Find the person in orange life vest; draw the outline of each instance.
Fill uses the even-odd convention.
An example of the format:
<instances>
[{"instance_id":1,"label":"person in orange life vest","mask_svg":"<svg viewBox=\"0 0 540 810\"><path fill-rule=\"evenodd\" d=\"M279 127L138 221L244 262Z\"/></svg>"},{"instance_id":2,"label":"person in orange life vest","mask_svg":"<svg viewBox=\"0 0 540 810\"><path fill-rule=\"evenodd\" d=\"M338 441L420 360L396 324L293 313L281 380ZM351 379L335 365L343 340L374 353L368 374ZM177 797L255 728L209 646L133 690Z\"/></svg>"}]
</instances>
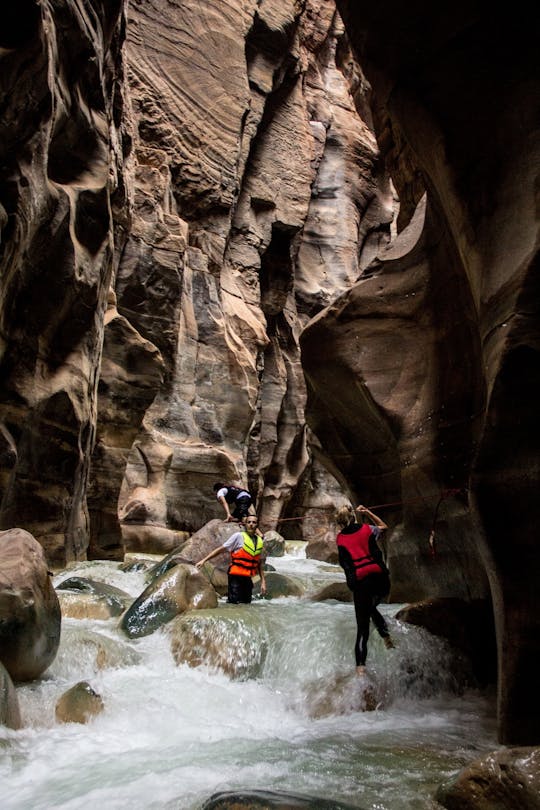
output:
<instances>
[{"instance_id":1,"label":"person in orange life vest","mask_svg":"<svg viewBox=\"0 0 540 810\"><path fill-rule=\"evenodd\" d=\"M263 546L263 541L258 529L258 520L256 516L248 515L243 520L244 530L234 533L220 546L208 554L195 565L200 569L204 563L225 551L229 551L231 555L231 563L228 570L228 602L235 604L241 603L248 604L252 601L253 582L251 578L259 573L261 580L260 593L264 596L266 592L266 581L264 569Z\"/></svg>"},{"instance_id":2,"label":"person in orange life vest","mask_svg":"<svg viewBox=\"0 0 540 810\"><path fill-rule=\"evenodd\" d=\"M251 494L246 490L230 485L228 485L218 482L213 485L213 490L216 494L216 498L222 505L226 515L226 522L237 521L242 521L243 518L248 515L249 508L252 504L253 500ZM231 514L230 506L234 507Z\"/></svg>"},{"instance_id":3,"label":"person in orange life vest","mask_svg":"<svg viewBox=\"0 0 540 810\"><path fill-rule=\"evenodd\" d=\"M385 619L377 609L377 605L387 596L390 590L389 572L384 562L377 540L387 528L386 524L365 506L360 505L356 510L370 521L360 524L355 521L355 515L351 506L343 506L336 512L335 520L340 529L336 539L339 563L344 570L348 587L353 593L357 631L355 646L356 670L359 675L364 674L367 655L367 648L371 619L388 648L394 647Z\"/></svg>"}]
</instances>

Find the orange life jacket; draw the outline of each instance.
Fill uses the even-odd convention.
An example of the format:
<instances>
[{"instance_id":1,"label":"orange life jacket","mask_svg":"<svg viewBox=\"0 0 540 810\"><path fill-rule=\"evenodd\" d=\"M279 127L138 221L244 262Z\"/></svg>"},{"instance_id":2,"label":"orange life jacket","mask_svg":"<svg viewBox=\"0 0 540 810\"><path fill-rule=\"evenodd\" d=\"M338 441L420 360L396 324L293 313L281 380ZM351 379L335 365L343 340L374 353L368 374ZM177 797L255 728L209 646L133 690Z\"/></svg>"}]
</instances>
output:
<instances>
[{"instance_id":1,"label":"orange life jacket","mask_svg":"<svg viewBox=\"0 0 540 810\"><path fill-rule=\"evenodd\" d=\"M243 546L239 549L231 553L231 563L227 573L241 576L255 576L259 571L260 556L263 550L263 542L261 537L257 535L254 539L246 532L242 532L243 540Z\"/></svg>"},{"instance_id":2,"label":"orange life jacket","mask_svg":"<svg viewBox=\"0 0 540 810\"><path fill-rule=\"evenodd\" d=\"M371 554L369 550L369 540L372 533L369 525L363 524L358 531L348 534L339 533L336 539L337 545L345 548L350 553L354 567L356 579L362 579L369 574L376 573L381 573L383 570Z\"/></svg>"}]
</instances>

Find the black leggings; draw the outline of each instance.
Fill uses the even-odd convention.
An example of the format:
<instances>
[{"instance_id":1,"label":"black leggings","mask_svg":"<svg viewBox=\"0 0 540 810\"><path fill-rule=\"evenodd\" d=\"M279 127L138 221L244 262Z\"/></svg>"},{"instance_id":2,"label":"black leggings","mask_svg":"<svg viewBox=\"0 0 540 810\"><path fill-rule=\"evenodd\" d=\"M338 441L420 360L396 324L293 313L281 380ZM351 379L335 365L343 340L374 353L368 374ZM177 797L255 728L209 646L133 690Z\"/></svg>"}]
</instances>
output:
<instances>
[{"instance_id":1,"label":"black leggings","mask_svg":"<svg viewBox=\"0 0 540 810\"><path fill-rule=\"evenodd\" d=\"M355 649L356 665L360 666L365 664L367 656L367 646L370 628L370 619L372 619L380 636L384 638L390 635L385 619L377 609L377 605L388 595L390 588L390 582L386 573L373 573L360 580L356 580L353 592L357 630Z\"/></svg>"}]
</instances>

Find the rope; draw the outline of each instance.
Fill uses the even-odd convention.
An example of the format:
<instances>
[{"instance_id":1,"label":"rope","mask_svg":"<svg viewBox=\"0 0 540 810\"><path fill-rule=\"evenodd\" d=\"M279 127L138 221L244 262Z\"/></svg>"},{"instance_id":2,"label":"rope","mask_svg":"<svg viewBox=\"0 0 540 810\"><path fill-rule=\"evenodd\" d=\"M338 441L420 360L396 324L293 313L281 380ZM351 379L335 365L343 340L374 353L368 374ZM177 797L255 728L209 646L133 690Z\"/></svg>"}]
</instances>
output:
<instances>
[{"instance_id":1,"label":"rope","mask_svg":"<svg viewBox=\"0 0 540 810\"><path fill-rule=\"evenodd\" d=\"M467 491L465 488L451 488L442 490L436 495L430 496L421 496L417 498L404 501L400 501L384 503L368 507L371 511L387 507L402 505L424 501L434 498L438 498L433 517L428 542L431 557L435 557L436 553L435 546L435 528L440 506L445 499ZM298 516L296 517L282 518L275 521L276 524L291 521L300 521L304 520L306 516Z\"/></svg>"},{"instance_id":2,"label":"rope","mask_svg":"<svg viewBox=\"0 0 540 810\"><path fill-rule=\"evenodd\" d=\"M467 491L463 488L454 488L450 489L442 490L434 496L419 496L418 498L410 499L403 501L399 501L383 503L367 507L372 510L401 505L406 505L435 498L438 498L438 502L436 508L436 512L438 511L441 501L447 498ZM307 516L298 516L278 519L274 522L279 523L291 521L303 521Z\"/></svg>"}]
</instances>

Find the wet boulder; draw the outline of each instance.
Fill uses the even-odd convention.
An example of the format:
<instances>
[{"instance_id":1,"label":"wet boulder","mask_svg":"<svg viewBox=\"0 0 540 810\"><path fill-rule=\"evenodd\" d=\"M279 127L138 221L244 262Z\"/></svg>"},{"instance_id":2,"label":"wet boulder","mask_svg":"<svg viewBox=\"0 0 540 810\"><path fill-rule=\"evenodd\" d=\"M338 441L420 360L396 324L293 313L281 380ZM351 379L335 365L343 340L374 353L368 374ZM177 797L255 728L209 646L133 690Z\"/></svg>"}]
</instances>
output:
<instances>
[{"instance_id":1,"label":"wet boulder","mask_svg":"<svg viewBox=\"0 0 540 810\"><path fill-rule=\"evenodd\" d=\"M286 542L282 535L275 531L271 530L264 533L263 538L265 552L267 556L278 557L284 556L285 552L285 544Z\"/></svg>"},{"instance_id":2,"label":"wet boulder","mask_svg":"<svg viewBox=\"0 0 540 810\"><path fill-rule=\"evenodd\" d=\"M128 642L120 637L116 638L91 630L83 625L70 624L63 628L61 641L57 655L47 674L63 679L75 679L81 671L81 665L84 665L84 670L87 674L91 673L96 674L105 669L123 669L129 666L134 666L140 662L140 654Z\"/></svg>"},{"instance_id":3,"label":"wet boulder","mask_svg":"<svg viewBox=\"0 0 540 810\"><path fill-rule=\"evenodd\" d=\"M63 616L72 618L105 619L121 615L134 600L128 593L108 584L81 577L70 577L56 586Z\"/></svg>"},{"instance_id":4,"label":"wet boulder","mask_svg":"<svg viewBox=\"0 0 540 810\"><path fill-rule=\"evenodd\" d=\"M62 695L56 704L55 711L56 721L63 723L79 723L84 724L103 710L104 704L100 695L96 693L87 681L81 681L75 685Z\"/></svg>"},{"instance_id":5,"label":"wet boulder","mask_svg":"<svg viewBox=\"0 0 540 810\"><path fill-rule=\"evenodd\" d=\"M61 613L59 601L48 571L44 552L41 546L29 532L18 527L0 532L0 659L15 682L35 679L44 672L53 661L59 646L61 627Z\"/></svg>"},{"instance_id":6,"label":"wet boulder","mask_svg":"<svg viewBox=\"0 0 540 810\"><path fill-rule=\"evenodd\" d=\"M308 540L305 550L306 558L313 559L334 564L338 564L338 552L336 542L336 533L332 531L326 531L321 534L315 536Z\"/></svg>"},{"instance_id":7,"label":"wet boulder","mask_svg":"<svg viewBox=\"0 0 540 810\"><path fill-rule=\"evenodd\" d=\"M303 692L303 709L309 717L316 718L345 715L355 712L373 711L382 705L383 697L376 683L373 683L367 675L358 676L355 672L331 678L325 678L306 683Z\"/></svg>"},{"instance_id":8,"label":"wet boulder","mask_svg":"<svg viewBox=\"0 0 540 810\"><path fill-rule=\"evenodd\" d=\"M337 601L348 603L353 601L352 593L345 582L334 582L325 586L308 597L311 601L318 602L333 599Z\"/></svg>"},{"instance_id":9,"label":"wet boulder","mask_svg":"<svg viewBox=\"0 0 540 810\"><path fill-rule=\"evenodd\" d=\"M514 810L540 810L540 747L515 747L492 752L463 768L456 776L440 786L435 795L436 801L448 810Z\"/></svg>"},{"instance_id":10,"label":"wet boulder","mask_svg":"<svg viewBox=\"0 0 540 810\"><path fill-rule=\"evenodd\" d=\"M273 571L268 571L265 576L266 580L266 598L269 599L287 596L303 596L305 591L305 587L301 580L296 578ZM253 594L254 598L260 595L261 584L259 578L254 583Z\"/></svg>"},{"instance_id":11,"label":"wet boulder","mask_svg":"<svg viewBox=\"0 0 540 810\"><path fill-rule=\"evenodd\" d=\"M486 600L478 599L468 601L457 598L447 598L439 597L410 604L399 610L395 618L401 621L425 628L430 633L444 638L470 660L474 675L480 684L495 683L497 662L495 632L493 614L490 603Z\"/></svg>"},{"instance_id":12,"label":"wet boulder","mask_svg":"<svg viewBox=\"0 0 540 810\"><path fill-rule=\"evenodd\" d=\"M205 576L190 564L178 564L161 575L144 590L131 605L122 618L120 624L123 631L132 639L148 635L177 616L189 610L197 610L217 607L217 596L216 592Z\"/></svg>"},{"instance_id":13,"label":"wet boulder","mask_svg":"<svg viewBox=\"0 0 540 810\"><path fill-rule=\"evenodd\" d=\"M9 728L18 729L22 726L18 697L14 686L9 674L0 661L0 724Z\"/></svg>"},{"instance_id":14,"label":"wet boulder","mask_svg":"<svg viewBox=\"0 0 540 810\"><path fill-rule=\"evenodd\" d=\"M256 790L239 790L215 793L204 805L201 810L362 810L356 805L350 805L318 797L280 791Z\"/></svg>"},{"instance_id":15,"label":"wet boulder","mask_svg":"<svg viewBox=\"0 0 540 810\"><path fill-rule=\"evenodd\" d=\"M244 680L257 677L260 673L265 659L268 647L268 640L264 625L263 613L248 605L223 605L216 610L185 614L173 620L167 628L171 641L172 654L177 664L186 664L191 667L204 665L214 670L220 670L234 680Z\"/></svg>"}]
</instances>

